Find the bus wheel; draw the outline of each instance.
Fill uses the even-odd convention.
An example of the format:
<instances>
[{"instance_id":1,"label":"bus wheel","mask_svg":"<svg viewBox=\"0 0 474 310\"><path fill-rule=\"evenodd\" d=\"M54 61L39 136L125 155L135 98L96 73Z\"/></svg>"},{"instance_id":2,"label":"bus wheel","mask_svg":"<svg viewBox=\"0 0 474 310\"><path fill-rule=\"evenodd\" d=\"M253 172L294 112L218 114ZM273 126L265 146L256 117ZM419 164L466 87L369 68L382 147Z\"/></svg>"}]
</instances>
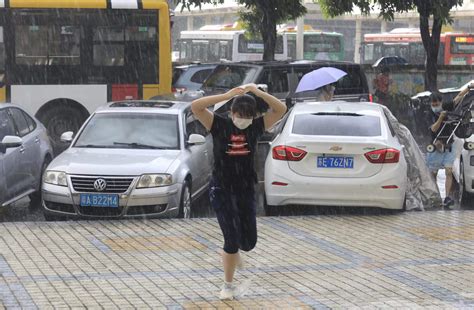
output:
<instances>
[{"instance_id":1,"label":"bus wheel","mask_svg":"<svg viewBox=\"0 0 474 310\"><path fill-rule=\"evenodd\" d=\"M70 144L62 142L60 140L61 135L65 132L70 131L77 133L79 129L87 118L88 116L87 111L78 104L77 105L71 104L67 101L61 99L61 102L55 102L55 104L44 110L39 112L37 117L44 125L47 129L51 142L55 156L64 151Z\"/></svg>"}]
</instances>

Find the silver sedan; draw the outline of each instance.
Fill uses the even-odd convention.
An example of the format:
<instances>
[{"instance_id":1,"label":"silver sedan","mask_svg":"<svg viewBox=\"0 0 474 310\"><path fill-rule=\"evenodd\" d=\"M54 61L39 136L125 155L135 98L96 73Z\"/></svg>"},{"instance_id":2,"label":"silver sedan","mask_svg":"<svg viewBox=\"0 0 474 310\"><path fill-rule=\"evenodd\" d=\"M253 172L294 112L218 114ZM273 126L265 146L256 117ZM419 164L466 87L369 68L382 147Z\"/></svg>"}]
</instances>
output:
<instances>
[{"instance_id":1,"label":"silver sedan","mask_svg":"<svg viewBox=\"0 0 474 310\"><path fill-rule=\"evenodd\" d=\"M41 181L42 175L49 162L51 162L53 153L47 133L42 124L19 107L11 104L0 104L0 206L6 206L28 195L33 202L40 202L41 198Z\"/></svg>"},{"instance_id":2,"label":"silver sedan","mask_svg":"<svg viewBox=\"0 0 474 310\"><path fill-rule=\"evenodd\" d=\"M86 122L74 138L72 132L64 133L61 140L71 142L71 146L51 163L46 171L43 183L43 204L46 220L53 220L59 217L86 218L96 217L109 218L161 217L166 216L190 217L192 199L206 191L210 177L212 164L212 139L205 129L192 115L189 103L150 101L127 101L113 103L95 112Z\"/></svg>"}]
</instances>

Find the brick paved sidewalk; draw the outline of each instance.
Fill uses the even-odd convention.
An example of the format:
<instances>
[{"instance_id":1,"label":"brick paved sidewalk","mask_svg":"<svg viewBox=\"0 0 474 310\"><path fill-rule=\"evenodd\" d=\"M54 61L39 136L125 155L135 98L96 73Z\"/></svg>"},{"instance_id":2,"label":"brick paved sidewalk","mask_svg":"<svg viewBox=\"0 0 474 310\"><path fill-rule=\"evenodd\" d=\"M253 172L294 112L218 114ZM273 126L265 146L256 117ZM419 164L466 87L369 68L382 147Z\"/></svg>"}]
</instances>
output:
<instances>
[{"instance_id":1,"label":"brick paved sidewalk","mask_svg":"<svg viewBox=\"0 0 474 310\"><path fill-rule=\"evenodd\" d=\"M255 251L246 256L246 269L237 273L237 281L252 280L251 288L245 296L231 302L220 302L217 297L223 279L218 254L222 242L216 219L37 223L0 223L0 307L45 308L57 307L120 308L238 308L313 309L362 307L369 308L474 308L474 211L440 211L381 216L342 216L259 218L259 242Z\"/></svg>"}]
</instances>

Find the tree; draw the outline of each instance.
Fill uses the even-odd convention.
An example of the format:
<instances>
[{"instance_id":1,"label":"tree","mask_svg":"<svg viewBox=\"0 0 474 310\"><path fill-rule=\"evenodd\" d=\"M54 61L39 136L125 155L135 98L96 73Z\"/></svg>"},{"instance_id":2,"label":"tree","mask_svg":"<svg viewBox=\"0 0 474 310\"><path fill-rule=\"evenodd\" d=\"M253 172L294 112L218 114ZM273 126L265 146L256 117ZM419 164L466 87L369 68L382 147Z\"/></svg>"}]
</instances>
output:
<instances>
[{"instance_id":1,"label":"tree","mask_svg":"<svg viewBox=\"0 0 474 310\"><path fill-rule=\"evenodd\" d=\"M352 12L354 7L359 7L363 15L369 15L376 4L380 9L380 16L384 19L390 21L394 19L395 13L402 13L415 10L419 13L420 27L420 32L426 55L425 74L425 89L432 91L437 90L437 62L440 44L441 29L443 25L453 23L450 14L450 10L455 7L462 4L464 0L318 0L324 13L331 17L333 17ZM432 23L430 28L430 19L432 19Z\"/></svg>"},{"instance_id":2,"label":"tree","mask_svg":"<svg viewBox=\"0 0 474 310\"><path fill-rule=\"evenodd\" d=\"M277 36L277 25L284 23L289 20L295 20L306 13L306 9L302 1L288 0L239 0L239 3L244 5L248 10L239 12L240 18L244 23L249 31L254 34L259 33L263 39L264 47L263 60L268 61L274 60L275 51Z\"/></svg>"},{"instance_id":3,"label":"tree","mask_svg":"<svg viewBox=\"0 0 474 310\"><path fill-rule=\"evenodd\" d=\"M274 60L275 51L277 36L277 25L285 22L289 20L294 20L306 13L306 9L301 0L238 0L238 3L245 6L246 10L240 13L240 18L248 28L249 31L255 34L260 34L263 40L264 46L263 60L268 61ZM212 3L216 5L223 2L223 0L174 0L176 4L181 4L183 9L186 8L190 9L191 5L200 6L205 3Z\"/></svg>"}]
</instances>

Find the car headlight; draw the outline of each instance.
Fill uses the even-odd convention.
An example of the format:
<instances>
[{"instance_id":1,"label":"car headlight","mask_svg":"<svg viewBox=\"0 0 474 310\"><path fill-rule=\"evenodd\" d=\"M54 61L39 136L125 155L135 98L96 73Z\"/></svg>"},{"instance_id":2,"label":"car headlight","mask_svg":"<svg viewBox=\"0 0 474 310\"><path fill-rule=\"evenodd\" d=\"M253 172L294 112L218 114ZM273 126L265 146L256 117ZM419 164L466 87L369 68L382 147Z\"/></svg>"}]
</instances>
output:
<instances>
[{"instance_id":1,"label":"car headlight","mask_svg":"<svg viewBox=\"0 0 474 310\"><path fill-rule=\"evenodd\" d=\"M47 171L44 173L43 180L44 182L49 184L68 187L67 176L66 172L55 171Z\"/></svg>"},{"instance_id":2,"label":"car headlight","mask_svg":"<svg viewBox=\"0 0 474 310\"><path fill-rule=\"evenodd\" d=\"M147 174L141 176L136 188L151 188L156 187L167 186L172 185L172 175L168 174Z\"/></svg>"}]
</instances>

